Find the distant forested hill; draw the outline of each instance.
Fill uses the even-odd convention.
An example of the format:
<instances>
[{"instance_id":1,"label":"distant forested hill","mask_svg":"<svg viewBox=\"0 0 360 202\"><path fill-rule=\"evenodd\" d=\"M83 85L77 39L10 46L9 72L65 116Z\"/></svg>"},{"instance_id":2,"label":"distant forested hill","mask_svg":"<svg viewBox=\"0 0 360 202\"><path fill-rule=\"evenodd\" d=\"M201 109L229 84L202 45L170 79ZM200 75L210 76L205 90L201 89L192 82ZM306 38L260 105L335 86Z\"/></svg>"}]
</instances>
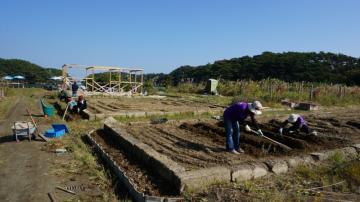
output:
<instances>
[{"instance_id":1,"label":"distant forested hill","mask_svg":"<svg viewBox=\"0 0 360 202\"><path fill-rule=\"evenodd\" d=\"M7 76L15 76L20 75L25 77L26 81L33 83L38 82L43 82L49 79L50 77L55 76L60 76L62 73L60 69L48 68L44 68L42 67L24 60L14 59L4 59L0 58L0 77Z\"/></svg>"},{"instance_id":2,"label":"distant forested hill","mask_svg":"<svg viewBox=\"0 0 360 202\"><path fill-rule=\"evenodd\" d=\"M316 82L343 83L351 85L360 85L360 58L356 58L340 54L329 53L321 52L317 53L313 52L304 53L300 52L291 52L279 53L266 52L252 57L248 56L226 60L220 60L213 63L199 66L182 66L172 71L169 75L175 84L185 79L192 80L196 82L204 81L210 78L230 80L240 80L244 79L259 80L267 78L274 78L286 81L307 81Z\"/></svg>"}]
</instances>

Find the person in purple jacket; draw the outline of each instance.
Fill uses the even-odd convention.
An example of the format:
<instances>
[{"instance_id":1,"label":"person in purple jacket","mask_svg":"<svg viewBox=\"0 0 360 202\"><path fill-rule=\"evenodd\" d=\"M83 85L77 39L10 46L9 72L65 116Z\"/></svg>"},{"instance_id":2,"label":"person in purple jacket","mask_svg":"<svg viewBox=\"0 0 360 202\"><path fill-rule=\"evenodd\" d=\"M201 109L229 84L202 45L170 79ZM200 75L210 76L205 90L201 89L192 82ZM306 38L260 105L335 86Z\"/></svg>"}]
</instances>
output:
<instances>
[{"instance_id":1,"label":"person in purple jacket","mask_svg":"<svg viewBox=\"0 0 360 202\"><path fill-rule=\"evenodd\" d=\"M257 135L262 136L263 134L258 125L255 118L255 115L260 115L263 107L259 101L254 101L253 103L239 102L232 105L225 109L223 117L224 117L224 125L226 132L226 150L235 154L244 153L244 152L240 147L240 141L239 143L240 135L240 130L239 123L242 123L249 115L251 119L257 130Z\"/></svg>"},{"instance_id":2,"label":"person in purple jacket","mask_svg":"<svg viewBox=\"0 0 360 202\"><path fill-rule=\"evenodd\" d=\"M310 134L317 135L317 133L318 132L314 131L311 132L308 126L306 121L305 121L304 117L297 114L290 114L288 118L288 119L283 122L281 127L279 130L280 135L283 135L284 129L284 127L289 123L293 125L287 129L286 128L286 133L292 133L296 131L300 131L306 133L306 134Z\"/></svg>"}]
</instances>

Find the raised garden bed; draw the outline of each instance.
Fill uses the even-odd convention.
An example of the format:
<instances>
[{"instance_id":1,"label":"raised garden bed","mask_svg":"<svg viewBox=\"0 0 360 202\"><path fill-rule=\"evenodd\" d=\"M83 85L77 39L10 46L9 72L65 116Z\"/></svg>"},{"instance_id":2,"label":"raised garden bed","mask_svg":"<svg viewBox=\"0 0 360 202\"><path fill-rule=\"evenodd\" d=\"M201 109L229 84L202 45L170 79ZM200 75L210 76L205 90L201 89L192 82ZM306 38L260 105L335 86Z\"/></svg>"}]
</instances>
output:
<instances>
[{"instance_id":1,"label":"raised garden bed","mask_svg":"<svg viewBox=\"0 0 360 202\"><path fill-rule=\"evenodd\" d=\"M245 154L235 155L224 151L225 139L222 123L214 120L182 121L159 124L137 123L121 124L111 117L105 120L104 129L91 135L94 141L101 145L107 156L121 168L131 182L131 186L136 188L139 192L158 197L177 197L182 194L184 190L190 191L197 191L205 188L214 183L227 183L231 181L246 180L260 177L270 174L278 174L287 172L288 170L301 164L313 164L329 158L336 153L341 153L350 158L358 156L360 151L359 136L360 131L356 119L359 113L348 111L338 118L339 112L334 116L327 114L323 116L310 115L306 117L311 127L317 129L320 134L319 136L306 136L298 135L280 136L276 135L280 121L276 120L262 121L261 126L265 135L294 148L290 151L285 151L278 146L260 137L241 131L241 147L245 150Z\"/></svg>"}]
</instances>

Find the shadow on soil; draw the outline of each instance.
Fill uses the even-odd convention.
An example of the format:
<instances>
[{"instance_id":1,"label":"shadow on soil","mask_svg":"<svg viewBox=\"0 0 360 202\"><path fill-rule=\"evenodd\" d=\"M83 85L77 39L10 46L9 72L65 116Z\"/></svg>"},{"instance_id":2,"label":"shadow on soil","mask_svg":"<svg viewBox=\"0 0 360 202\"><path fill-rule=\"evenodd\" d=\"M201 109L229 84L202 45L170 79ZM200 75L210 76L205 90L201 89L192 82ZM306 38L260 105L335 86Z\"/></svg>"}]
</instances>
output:
<instances>
[{"instance_id":1,"label":"shadow on soil","mask_svg":"<svg viewBox=\"0 0 360 202\"><path fill-rule=\"evenodd\" d=\"M4 136L0 137L0 144L8 142L16 142L13 136L14 135L7 135L9 136Z\"/></svg>"},{"instance_id":2,"label":"shadow on soil","mask_svg":"<svg viewBox=\"0 0 360 202\"><path fill-rule=\"evenodd\" d=\"M111 185L114 192L118 198L119 199L124 199L124 201L126 201L125 199L131 199L133 200L131 196L124 185L122 184L118 178L111 170L107 165L107 163L103 160L102 159L100 155L94 150L86 136L82 136L81 138L83 142L87 144L91 149L93 155L97 157L97 162L98 160L99 165L104 165L105 172L109 180L110 178L111 182Z\"/></svg>"},{"instance_id":3,"label":"shadow on soil","mask_svg":"<svg viewBox=\"0 0 360 202\"><path fill-rule=\"evenodd\" d=\"M9 135L5 136L1 136L0 139L0 144L4 143L11 142L17 143L13 135ZM18 136L19 142L24 141L29 141L29 140L28 136L24 137L26 136ZM31 140L31 141L42 142L44 141L39 138L37 138L33 136Z\"/></svg>"}]
</instances>

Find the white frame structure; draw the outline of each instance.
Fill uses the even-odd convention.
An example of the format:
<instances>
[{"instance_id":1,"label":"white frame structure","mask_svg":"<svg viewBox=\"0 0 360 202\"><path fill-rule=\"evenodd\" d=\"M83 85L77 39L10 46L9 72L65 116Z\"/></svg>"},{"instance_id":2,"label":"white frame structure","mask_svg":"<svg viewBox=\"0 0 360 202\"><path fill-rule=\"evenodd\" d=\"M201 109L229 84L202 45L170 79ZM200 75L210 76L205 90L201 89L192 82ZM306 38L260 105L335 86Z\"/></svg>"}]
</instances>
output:
<instances>
[{"instance_id":1,"label":"white frame structure","mask_svg":"<svg viewBox=\"0 0 360 202\"><path fill-rule=\"evenodd\" d=\"M75 67L85 67L85 76L84 80L85 84L85 89L84 94L89 94L87 95L96 94L123 95L130 95L142 92L143 88L143 69L137 69L116 67L106 66L97 66L75 65L63 65L63 88L70 87L72 82L75 81L68 74L68 68ZM95 79L95 74L100 71L104 73L109 73L109 80L104 83L97 82ZM116 74L116 80L114 78Z\"/></svg>"}]
</instances>

